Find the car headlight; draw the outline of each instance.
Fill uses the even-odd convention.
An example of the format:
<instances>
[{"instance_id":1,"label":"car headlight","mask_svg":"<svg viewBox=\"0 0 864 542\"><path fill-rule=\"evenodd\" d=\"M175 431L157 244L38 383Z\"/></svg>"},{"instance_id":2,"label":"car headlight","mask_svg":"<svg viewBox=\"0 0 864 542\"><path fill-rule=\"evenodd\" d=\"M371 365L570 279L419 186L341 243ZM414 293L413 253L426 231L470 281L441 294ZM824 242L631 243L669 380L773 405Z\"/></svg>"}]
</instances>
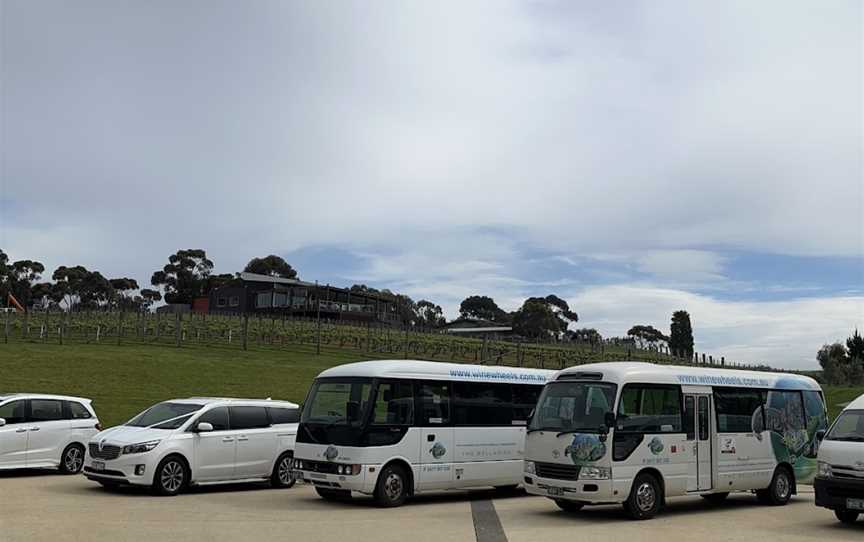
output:
<instances>
[{"instance_id":1,"label":"car headlight","mask_svg":"<svg viewBox=\"0 0 864 542\"><path fill-rule=\"evenodd\" d=\"M587 466L580 469L579 479L596 480L605 480L611 478L611 468L605 467L599 467Z\"/></svg>"},{"instance_id":2,"label":"car headlight","mask_svg":"<svg viewBox=\"0 0 864 542\"><path fill-rule=\"evenodd\" d=\"M525 461L524 464L524 471L529 474L536 474L535 463L532 461Z\"/></svg>"},{"instance_id":3,"label":"car headlight","mask_svg":"<svg viewBox=\"0 0 864 542\"><path fill-rule=\"evenodd\" d=\"M124 446L122 450L122 454L135 454L148 452L154 449L162 441L158 440L153 440L155 441L151 441Z\"/></svg>"},{"instance_id":4,"label":"car headlight","mask_svg":"<svg viewBox=\"0 0 864 542\"><path fill-rule=\"evenodd\" d=\"M831 465L829 463L818 461L817 464L817 475L824 478L829 478L833 476Z\"/></svg>"}]
</instances>

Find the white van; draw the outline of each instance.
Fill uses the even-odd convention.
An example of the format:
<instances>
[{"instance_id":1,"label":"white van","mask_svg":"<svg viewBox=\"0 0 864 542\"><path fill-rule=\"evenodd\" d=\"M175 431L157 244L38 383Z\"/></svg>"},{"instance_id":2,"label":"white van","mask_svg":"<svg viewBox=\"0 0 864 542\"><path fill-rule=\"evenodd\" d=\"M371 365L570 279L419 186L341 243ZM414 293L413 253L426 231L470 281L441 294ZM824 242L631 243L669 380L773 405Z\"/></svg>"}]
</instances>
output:
<instances>
[{"instance_id":1,"label":"white van","mask_svg":"<svg viewBox=\"0 0 864 542\"><path fill-rule=\"evenodd\" d=\"M653 517L669 497L698 495L710 502L719 502L735 491L753 491L764 504L785 505L796 491L796 483L812 483L816 470L817 433L826 428L826 412L822 392L817 382L809 377L788 374L658 365L645 363L621 362L580 365L560 371L545 387L528 427L524 482L528 493L546 496L567 511L577 511L586 505L622 503L630 516L638 520Z\"/></svg>"},{"instance_id":2,"label":"white van","mask_svg":"<svg viewBox=\"0 0 864 542\"><path fill-rule=\"evenodd\" d=\"M189 485L270 481L274 487L291 487L295 481L292 465L299 410L298 405L289 402L269 400L211 398L190 398L162 402L151 407L124 424L104 431L93 437L88 444L84 476L107 487L126 485L150 486L159 495L175 495Z\"/></svg>"},{"instance_id":3,"label":"white van","mask_svg":"<svg viewBox=\"0 0 864 542\"><path fill-rule=\"evenodd\" d=\"M379 505L389 507L401 505L411 495L426 491L483 487L514 488L521 482L527 419L546 381L555 372L536 369L471 365L413 360L382 360L346 364L323 371L315 380L304 405L297 442L296 467L306 481L313 484L321 498L336 500L350 497L352 491L374 496Z\"/></svg>"},{"instance_id":4,"label":"white van","mask_svg":"<svg viewBox=\"0 0 864 542\"><path fill-rule=\"evenodd\" d=\"M836 517L844 523L854 523L864 511L864 394L847 406L824 435L818 451L818 474L815 481L816 505L834 510Z\"/></svg>"},{"instance_id":5,"label":"white van","mask_svg":"<svg viewBox=\"0 0 864 542\"><path fill-rule=\"evenodd\" d=\"M33 468L58 468L62 473L75 474L80 472L84 463L85 445L101 428L90 399L55 395L33 394L0 394L0 469Z\"/></svg>"}]
</instances>

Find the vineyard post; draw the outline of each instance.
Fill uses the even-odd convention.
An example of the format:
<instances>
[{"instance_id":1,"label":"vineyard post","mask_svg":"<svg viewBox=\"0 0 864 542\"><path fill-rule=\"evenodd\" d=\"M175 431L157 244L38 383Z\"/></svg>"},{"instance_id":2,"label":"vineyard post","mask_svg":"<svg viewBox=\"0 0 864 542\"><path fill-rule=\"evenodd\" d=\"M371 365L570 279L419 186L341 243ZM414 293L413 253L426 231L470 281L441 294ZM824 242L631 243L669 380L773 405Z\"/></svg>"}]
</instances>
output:
<instances>
[{"instance_id":1,"label":"vineyard post","mask_svg":"<svg viewBox=\"0 0 864 542\"><path fill-rule=\"evenodd\" d=\"M58 323L58 334L59 344L63 346L63 335L64 327L65 313L61 313L60 319Z\"/></svg>"},{"instance_id":2,"label":"vineyard post","mask_svg":"<svg viewBox=\"0 0 864 542\"><path fill-rule=\"evenodd\" d=\"M121 345L122 338L123 322L124 312L122 310L118 312L117 335L117 346Z\"/></svg>"},{"instance_id":3,"label":"vineyard post","mask_svg":"<svg viewBox=\"0 0 864 542\"><path fill-rule=\"evenodd\" d=\"M10 322L10 311L7 310L5 314L4 339L5 344L8 344L9 340Z\"/></svg>"},{"instance_id":4,"label":"vineyard post","mask_svg":"<svg viewBox=\"0 0 864 542\"><path fill-rule=\"evenodd\" d=\"M29 312L25 312L24 317L23 329L24 333L24 338L27 339L29 338Z\"/></svg>"},{"instance_id":5,"label":"vineyard post","mask_svg":"<svg viewBox=\"0 0 864 542\"><path fill-rule=\"evenodd\" d=\"M161 313L157 311L156 314L155 334L155 342L159 342L160 332L160 325Z\"/></svg>"},{"instance_id":6,"label":"vineyard post","mask_svg":"<svg viewBox=\"0 0 864 542\"><path fill-rule=\"evenodd\" d=\"M242 322L242 348L244 351L247 350L248 324L248 314L244 312Z\"/></svg>"},{"instance_id":7,"label":"vineyard post","mask_svg":"<svg viewBox=\"0 0 864 542\"><path fill-rule=\"evenodd\" d=\"M373 322L369 321L371 322L367 322L366 329L366 349L367 351L371 351L370 333L371 327L371 323Z\"/></svg>"},{"instance_id":8,"label":"vineyard post","mask_svg":"<svg viewBox=\"0 0 864 542\"><path fill-rule=\"evenodd\" d=\"M182 328L181 330L182 322L182 316L179 310L175 313L175 341L177 349L181 346L181 338Z\"/></svg>"}]
</instances>

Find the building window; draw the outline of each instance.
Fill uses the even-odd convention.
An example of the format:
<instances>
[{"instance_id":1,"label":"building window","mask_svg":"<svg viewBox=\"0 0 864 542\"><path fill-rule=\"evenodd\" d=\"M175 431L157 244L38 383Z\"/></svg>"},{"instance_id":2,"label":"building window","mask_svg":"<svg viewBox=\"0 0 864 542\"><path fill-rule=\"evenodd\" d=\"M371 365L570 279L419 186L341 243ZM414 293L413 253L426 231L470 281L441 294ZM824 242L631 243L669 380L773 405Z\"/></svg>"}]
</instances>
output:
<instances>
[{"instance_id":1,"label":"building window","mask_svg":"<svg viewBox=\"0 0 864 542\"><path fill-rule=\"evenodd\" d=\"M219 297L218 299L217 297L217 307L225 307L227 304L227 298L223 297Z\"/></svg>"},{"instance_id":2,"label":"building window","mask_svg":"<svg viewBox=\"0 0 864 542\"><path fill-rule=\"evenodd\" d=\"M239 296L233 296L231 297L230 298L230 305L231 307L235 307L239 306Z\"/></svg>"}]
</instances>

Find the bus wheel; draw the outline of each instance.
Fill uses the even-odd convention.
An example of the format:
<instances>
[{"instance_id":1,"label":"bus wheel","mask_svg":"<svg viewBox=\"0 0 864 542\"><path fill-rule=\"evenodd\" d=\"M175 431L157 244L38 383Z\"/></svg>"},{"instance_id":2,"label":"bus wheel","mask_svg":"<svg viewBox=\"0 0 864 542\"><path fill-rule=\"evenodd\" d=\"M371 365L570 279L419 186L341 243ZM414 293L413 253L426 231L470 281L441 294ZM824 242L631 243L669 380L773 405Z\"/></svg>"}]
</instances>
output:
<instances>
[{"instance_id":1,"label":"bus wheel","mask_svg":"<svg viewBox=\"0 0 864 542\"><path fill-rule=\"evenodd\" d=\"M700 496L708 502L712 504L718 505L724 502L730 493L727 492L720 493L707 494Z\"/></svg>"},{"instance_id":2,"label":"bus wheel","mask_svg":"<svg viewBox=\"0 0 864 542\"><path fill-rule=\"evenodd\" d=\"M856 522L859 516L859 512L851 510L835 510L835 515L839 521L848 524L852 524Z\"/></svg>"},{"instance_id":3,"label":"bus wheel","mask_svg":"<svg viewBox=\"0 0 864 542\"><path fill-rule=\"evenodd\" d=\"M351 492L348 490L337 490L319 487L315 487L316 491L320 497L326 500L335 501L346 501L351 499Z\"/></svg>"},{"instance_id":4,"label":"bus wheel","mask_svg":"<svg viewBox=\"0 0 864 542\"><path fill-rule=\"evenodd\" d=\"M383 507L396 507L402 505L405 501L408 495L408 477L403 468L398 465L387 465L380 474L374 494L377 504Z\"/></svg>"},{"instance_id":5,"label":"bus wheel","mask_svg":"<svg viewBox=\"0 0 864 542\"><path fill-rule=\"evenodd\" d=\"M792 476L786 468L781 467L776 469L770 485L768 488L756 492L758 500L766 505L779 506L787 504L791 498L794 482Z\"/></svg>"},{"instance_id":6,"label":"bus wheel","mask_svg":"<svg viewBox=\"0 0 864 542\"><path fill-rule=\"evenodd\" d=\"M581 502L574 501L562 499L555 499L554 501L557 506L564 511L569 512L577 512L581 510L585 505Z\"/></svg>"},{"instance_id":7,"label":"bus wheel","mask_svg":"<svg viewBox=\"0 0 864 542\"><path fill-rule=\"evenodd\" d=\"M632 519L643 520L652 518L658 513L663 501L663 496L660 485L655 476L647 473L643 473L636 477L629 496L624 505L625 510Z\"/></svg>"}]
</instances>

